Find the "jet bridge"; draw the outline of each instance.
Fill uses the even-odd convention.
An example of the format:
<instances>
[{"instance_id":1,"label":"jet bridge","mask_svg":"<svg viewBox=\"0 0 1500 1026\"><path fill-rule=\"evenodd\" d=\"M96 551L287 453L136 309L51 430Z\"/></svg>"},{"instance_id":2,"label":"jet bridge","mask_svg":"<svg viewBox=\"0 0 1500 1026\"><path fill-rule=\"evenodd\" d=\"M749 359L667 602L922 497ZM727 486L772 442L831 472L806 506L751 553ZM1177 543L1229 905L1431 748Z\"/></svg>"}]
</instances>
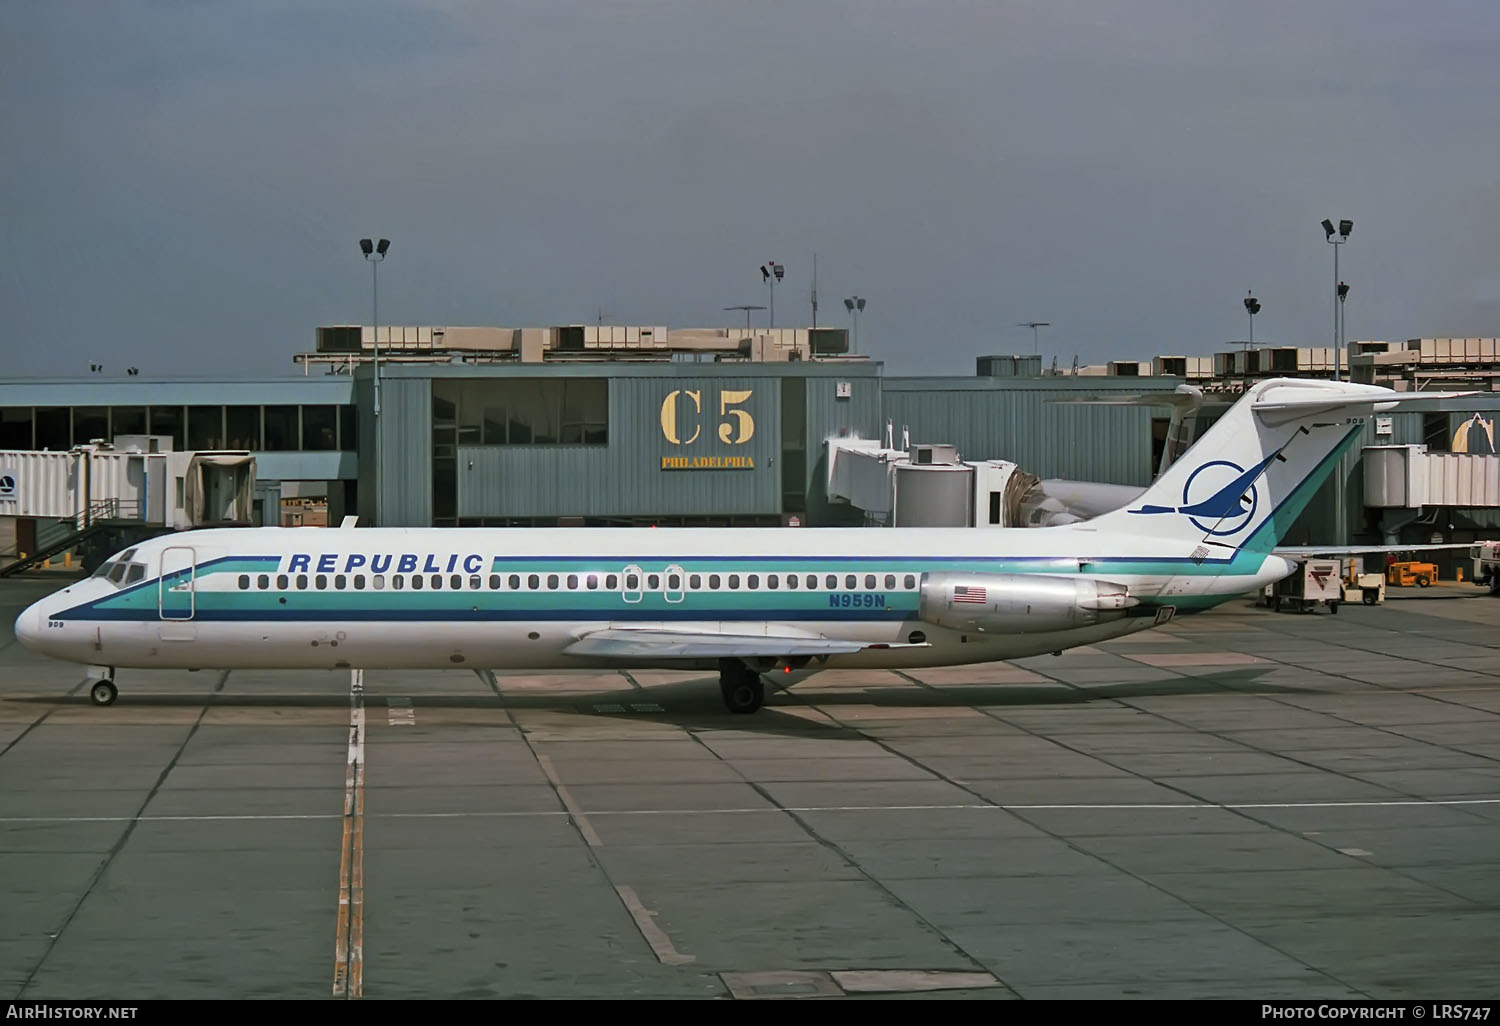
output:
<instances>
[{"instance_id":1,"label":"jet bridge","mask_svg":"<svg viewBox=\"0 0 1500 1026\"><path fill-rule=\"evenodd\" d=\"M1145 490L1137 486L1041 479L1004 460L964 461L952 445L911 444L905 449L891 448L873 440L830 438L827 492L830 501L847 503L865 512L867 522L876 526L1035 527L1077 522L1123 506Z\"/></svg>"}]
</instances>

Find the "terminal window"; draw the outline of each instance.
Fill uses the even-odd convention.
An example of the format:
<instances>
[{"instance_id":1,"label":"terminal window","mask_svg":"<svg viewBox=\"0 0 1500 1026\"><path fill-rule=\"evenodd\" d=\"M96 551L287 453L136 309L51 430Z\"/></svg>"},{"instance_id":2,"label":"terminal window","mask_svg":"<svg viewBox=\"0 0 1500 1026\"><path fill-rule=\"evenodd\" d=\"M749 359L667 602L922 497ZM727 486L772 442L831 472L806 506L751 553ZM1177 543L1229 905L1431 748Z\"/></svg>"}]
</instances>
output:
<instances>
[{"instance_id":1,"label":"terminal window","mask_svg":"<svg viewBox=\"0 0 1500 1026\"><path fill-rule=\"evenodd\" d=\"M604 378L524 378L433 382L435 421L440 408L450 414L456 425L459 444L496 445L604 445L608 443L608 380Z\"/></svg>"}]
</instances>

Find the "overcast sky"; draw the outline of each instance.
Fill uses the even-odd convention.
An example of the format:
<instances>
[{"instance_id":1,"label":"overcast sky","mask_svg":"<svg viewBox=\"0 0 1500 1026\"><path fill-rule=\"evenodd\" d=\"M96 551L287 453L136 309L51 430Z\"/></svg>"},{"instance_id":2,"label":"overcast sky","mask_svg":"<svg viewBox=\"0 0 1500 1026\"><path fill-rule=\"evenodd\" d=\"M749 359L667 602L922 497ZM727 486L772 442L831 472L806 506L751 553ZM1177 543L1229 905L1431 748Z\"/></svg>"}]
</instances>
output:
<instances>
[{"instance_id":1,"label":"overcast sky","mask_svg":"<svg viewBox=\"0 0 1500 1026\"><path fill-rule=\"evenodd\" d=\"M9 0L0 27L0 341L4 376L87 376L91 361L148 375L289 375L319 325L371 320L371 274L356 245L365 234L394 240L378 281L382 323L527 326L596 321L690 328L745 323L725 306L770 303L758 266L775 259L787 268L774 297L777 326L809 325L812 264L817 253L821 324L849 325L842 298L867 297L859 344L895 374L972 374L976 355L1032 351L1031 320L1042 321L1041 351L1062 364L1215 352L1247 337L1246 290L1261 298L1256 340L1326 346L1333 340L1333 255L1318 222L1351 218L1356 228L1340 252L1349 339L1500 335L1500 7L1491 0L986 0L739 0L534 0L530 2L242 0Z\"/></svg>"}]
</instances>

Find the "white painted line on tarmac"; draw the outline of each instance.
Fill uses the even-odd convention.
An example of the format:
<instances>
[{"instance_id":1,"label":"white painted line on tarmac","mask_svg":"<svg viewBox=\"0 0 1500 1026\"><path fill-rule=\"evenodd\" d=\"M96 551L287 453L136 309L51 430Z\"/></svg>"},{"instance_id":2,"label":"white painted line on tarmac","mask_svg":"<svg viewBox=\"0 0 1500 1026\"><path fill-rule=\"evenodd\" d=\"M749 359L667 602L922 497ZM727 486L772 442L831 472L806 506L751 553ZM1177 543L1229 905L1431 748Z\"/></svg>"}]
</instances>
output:
<instances>
[{"instance_id":1,"label":"white painted line on tarmac","mask_svg":"<svg viewBox=\"0 0 1500 1026\"><path fill-rule=\"evenodd\" d=\"M392 726L415 726L415 715L411 699L406 697L392 697L387 699L388 711L388 724Z\"/></svg>"},{"instance_id":2,"label":"white painted line on tarmac","mask_svg":"<svg viewBox=\"0 0 1500 1026\"><path fill-rule=\"evenodd\" d=\"M1264 803L1044 804L999 804L977 803L902 805L801 806L604 810L587 813L587 817L689 815L725 815L840 812L1005 811L1128 811L1151 810L1184 811L1266 809L1301 809L1500 806L1500 798L1466 798L1460 799ZM0 825L147 822L296 821L311 821L342 818L334 814L169 815L74 817L0 817ZM569 796L565 800L566 810L382 813L370 818L381 819L543 818L575 816L588 823ZM589 827L595 846L603 846Z\"/></svg>"}]
</instances>

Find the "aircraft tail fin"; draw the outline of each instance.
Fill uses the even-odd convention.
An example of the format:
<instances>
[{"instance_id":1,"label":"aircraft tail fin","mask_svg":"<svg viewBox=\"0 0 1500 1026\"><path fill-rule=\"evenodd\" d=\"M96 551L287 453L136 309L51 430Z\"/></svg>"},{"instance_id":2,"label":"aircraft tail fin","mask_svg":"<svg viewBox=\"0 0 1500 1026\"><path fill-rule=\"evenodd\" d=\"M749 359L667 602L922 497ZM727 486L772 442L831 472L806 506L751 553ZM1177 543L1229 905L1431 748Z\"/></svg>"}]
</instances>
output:
<instances>
[{"instance_id":1,"label":"aircraft tail fin","mask_svg":"<svg viewBox=\"0 0 1500 1026\"><path fill-rule=\"evenodd\" d=\"M1245 548L1269 554L1346 452L1360 440L1366 419L1373 413L1413 403L1425 403L1474 393L1402 393L1379 386L1311 379L1269 379L1253 386L1133 503L1091 521L1098 526L1132 534L1192 541L1218 550Z\"/></svg>"}]
</instances>

